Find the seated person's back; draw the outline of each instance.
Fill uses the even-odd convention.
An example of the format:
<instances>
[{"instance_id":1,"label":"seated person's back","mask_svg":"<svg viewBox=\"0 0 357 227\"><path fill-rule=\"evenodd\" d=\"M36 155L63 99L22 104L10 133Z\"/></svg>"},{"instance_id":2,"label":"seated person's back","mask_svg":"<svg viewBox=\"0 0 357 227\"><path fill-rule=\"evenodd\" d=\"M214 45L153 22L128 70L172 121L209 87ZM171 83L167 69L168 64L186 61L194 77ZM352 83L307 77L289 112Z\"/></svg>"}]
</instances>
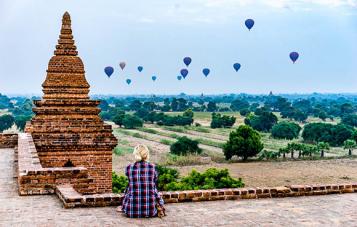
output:
<instances>
[{"instance_id":1,"label":"seated person's back","mask_svg":"<svg viewBox=\"0 0 357 227\"><path fill-rule=\"evenodd\" d=\"M149 157L149 152L147 147L143 145L139 145L135 148L134 153L137 161L135 163L131 164L126 167L125 173L129 180L129 184L126 191L124 196L122 208L124 212L130 217L152 217L157 215L156 203L158 202L163 206L163 201L158 192L156 186L158 176L155 167L155 165L148 162L147 161Z\"/></svg>"}]
</instances>

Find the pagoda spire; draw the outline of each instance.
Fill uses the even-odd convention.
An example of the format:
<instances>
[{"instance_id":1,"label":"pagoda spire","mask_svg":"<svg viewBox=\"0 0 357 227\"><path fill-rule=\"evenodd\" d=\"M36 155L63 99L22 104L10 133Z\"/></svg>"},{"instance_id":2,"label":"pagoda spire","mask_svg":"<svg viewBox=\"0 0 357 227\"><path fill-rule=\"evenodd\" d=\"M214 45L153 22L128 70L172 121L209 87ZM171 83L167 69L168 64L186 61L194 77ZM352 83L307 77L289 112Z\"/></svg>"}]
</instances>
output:
<instances>
[{"instance_id":1,"label":"pagoda spire","mask_svg":"<svg viewBox=\"0 0 357 227\"><path fill-rule=\"evenodd\" d=\"M62 55L73 56L77 56L78 52L75 50L77 49L74 43L72 32L70 14L66 11L63 16L62 19L62 25L59 37L58 44L57 46L56 44L56 49L53 53L58 56Z\"/></svg>"}]
</instances>

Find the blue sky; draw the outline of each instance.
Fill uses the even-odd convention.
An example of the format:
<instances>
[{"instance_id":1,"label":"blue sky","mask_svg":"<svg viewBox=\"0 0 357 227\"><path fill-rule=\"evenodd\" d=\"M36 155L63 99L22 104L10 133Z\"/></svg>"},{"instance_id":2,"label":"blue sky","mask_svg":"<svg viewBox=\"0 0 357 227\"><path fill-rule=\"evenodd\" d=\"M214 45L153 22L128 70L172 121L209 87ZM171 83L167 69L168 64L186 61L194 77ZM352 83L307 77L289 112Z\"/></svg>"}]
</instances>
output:
<instances>
[{"instance_id":1,"label":"blue sky","mask_svg":"<svg viewBox=\"0 0 357 227\"><path fill-rule=\"evenodd\" d=\"M73 31L79 53L85 65L87 79L91 86L91 94L176 94L182 92L190 94L245 93L300 93L321 92L326 93L357 92L357 0L270 0L141 0L122 1L78 0L0 0L0 92L7 94L41 94L41 85L45 78L47 65L57 42L62 15L67 10L71 14ZM177 81L180 69L185 67L181 59L189 55L193 60L189 68L189 74L185 80ZM102 71L106 65L112 65L116 70L109 80ZM250 32L243 26L246 18L254 19L256 24ZM299 51L300 57L296 64L292 64L289 58L290 51ZM210 75L206 79L201 72L205 66L211 69ZM241 63L242 67L237 74L231 65L236 62ZM123 72L119 68L119 61L125 61L127 65ZM143 73L138 73L136 69L138 65L144 65ZM124 81L128 78L132 79L132 83L129 87ZM151 81L152 74L158 77L156 82Z\"/></svg>"}]
</instances>

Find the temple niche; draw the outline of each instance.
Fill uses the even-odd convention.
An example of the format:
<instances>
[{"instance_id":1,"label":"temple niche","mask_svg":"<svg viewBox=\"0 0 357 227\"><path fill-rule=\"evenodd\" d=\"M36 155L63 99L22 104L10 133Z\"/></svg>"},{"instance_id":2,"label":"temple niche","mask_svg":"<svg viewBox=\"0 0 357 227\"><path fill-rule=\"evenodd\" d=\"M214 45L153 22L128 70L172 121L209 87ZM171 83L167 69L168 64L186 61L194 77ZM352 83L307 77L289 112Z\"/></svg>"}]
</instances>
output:
<instances>
[{"instance_id":1,"label":"temple niche","mask_svg":"<svg viewBox=\"0 0 357 227\"><path fill-rule=\"evenodd\" d=\"M31 134L41 163L44 168L49 167L86 167L91 181L87 193L102 193L111 192L112 188L112 150L117 145L117 140L112 133L112 129L110 125L106 125L99 116L100 110L98 107L100 101L90 99L88 94L90 86L86 80L84 66L74 43L72 32L70 15L67 11L63 16L61 29L58 42L53 56L50 60L48 66L46 79L42 85L43 89L43 95L42 100L34 100L35 107L33 110L35 114L31 121L27 123L25 131Z\"/></svg>"}]
</instances>

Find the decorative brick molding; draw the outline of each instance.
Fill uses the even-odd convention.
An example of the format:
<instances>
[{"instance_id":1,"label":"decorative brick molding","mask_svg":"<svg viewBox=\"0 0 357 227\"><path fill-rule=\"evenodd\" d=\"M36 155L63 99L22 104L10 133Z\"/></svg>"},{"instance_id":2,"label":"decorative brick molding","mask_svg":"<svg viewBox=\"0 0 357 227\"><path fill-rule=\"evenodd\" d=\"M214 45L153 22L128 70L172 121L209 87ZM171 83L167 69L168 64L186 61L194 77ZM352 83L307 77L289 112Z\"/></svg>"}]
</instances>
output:
<instances>
[{"instance_id":1,"label":"decorative brick molding","mask_svg":"<svg viewBox=\"0 0 357 227\"><path fill-rule=\"evenodd\" d=\"M55 189L56 185L67 184L71 184L79 192L85 194L92 191L92 190L89 186L93 180L88 177L88 170L83 167L65 167L43 168L41 164L34 144L31 135L26 133L19 133L17 156L18 164L17 168L18 176L18 187L20 195L30 195L51 194L55 193Z\"/></svg>"},{"instance_id":2,"label":"decorative brick molding","mask_svg":"<svg viewBox=\"0 0 357 227\"><path fill-rule=\"evenodd\" d=\"M10 134L4 133L0 133L0 148L15 148L17 146L18 136L17 134Z\"/></svg>"},{"instance_id":3,"label":"decorative brick molding","mask_svg":"<svg viewBox=\"0 0 357 227\"><path fill-rule=\"evenodd\" d=\"M252 199L269 198L276 198L319 195L336 194L357 192L357 183L353 183L351 184L314 185L296 185L281 187L248 188L220 189L183 191L165 192L161 192L163 198L166 203L193 202L207 201L226 200ZM124 195L110 193L106 194L86 195L82 195L74 190L70 185L61 185L56 187L56 193L63 203L65 208L85 207L108 206L120 206Z\"/></svg>"}]
</instances>

